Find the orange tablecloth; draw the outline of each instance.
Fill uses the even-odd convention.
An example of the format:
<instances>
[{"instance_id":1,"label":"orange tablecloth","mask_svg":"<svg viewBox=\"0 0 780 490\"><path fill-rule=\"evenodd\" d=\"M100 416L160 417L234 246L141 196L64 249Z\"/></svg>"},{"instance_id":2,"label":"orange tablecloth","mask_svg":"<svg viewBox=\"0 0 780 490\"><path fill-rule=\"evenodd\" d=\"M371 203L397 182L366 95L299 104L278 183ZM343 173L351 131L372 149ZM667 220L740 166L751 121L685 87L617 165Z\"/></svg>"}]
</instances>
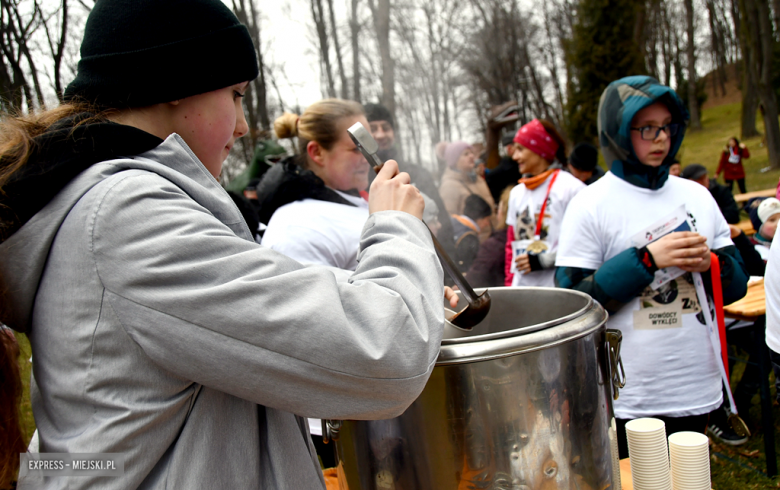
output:
<instances>
[{"instance_id":1,"label":"orange tablecloth","mask_svg":"<svg viewBox=\"0 0 780 490\"><path fill-rule=\"evenodd\" d=\"M764 286L764 279L763 278L748 286L747 295L740 300L724 307L725 316L729 318L751 321L755 321L757 318L766 313L766 298Z\"/></svg>"},{"instance_id":2,"label":"orange tablecloth","mask_svg":"<svg viewBox=\"0 0 780 490\"><path fill-rule=\"evenodd\" d=\"M620 469L622 490L633 490L630 461L629 459L624 459L620 461ZM334 468L324 470L326 485L327 490L339 490L339 483L336 469Z\"/></svg>"},{"instance_id":3,"label":"orange tablecloth","mask_svg":"<svg viewBox=\"0 0 780 490\"><path fill-rule=\"evenodd\" d=\"M620 468L621 482L622 490L633 490L634 488L632 480L632 475L631 470L630 461L627 457L626 459L620 460Z\"/></svg>"}]
</instances>

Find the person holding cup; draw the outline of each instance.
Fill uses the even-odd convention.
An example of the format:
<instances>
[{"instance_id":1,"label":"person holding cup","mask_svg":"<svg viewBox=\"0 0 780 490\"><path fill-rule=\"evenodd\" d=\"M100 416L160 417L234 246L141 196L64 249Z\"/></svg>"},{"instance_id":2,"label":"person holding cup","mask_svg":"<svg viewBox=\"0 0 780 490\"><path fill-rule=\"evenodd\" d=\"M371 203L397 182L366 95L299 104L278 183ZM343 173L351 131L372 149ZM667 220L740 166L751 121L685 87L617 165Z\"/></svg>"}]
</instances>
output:
<instances>
[{"instance_id":1,"label":"person holding cup","mask_svg":"<svg viewBox=\"0 0 780 490\"><path fill-rule=\"evenodd\" d=\"M566 163L566 143L551 122L535 119L519 129L514 138L515 145L513 155L523 177L511 191L506 219L507 233L505 269L505 286L541 286L552 287L554 283L554 266L563 217L566 209L573 196L586 187L580 180L560 168Z\"/></svg>"}]
</instances>

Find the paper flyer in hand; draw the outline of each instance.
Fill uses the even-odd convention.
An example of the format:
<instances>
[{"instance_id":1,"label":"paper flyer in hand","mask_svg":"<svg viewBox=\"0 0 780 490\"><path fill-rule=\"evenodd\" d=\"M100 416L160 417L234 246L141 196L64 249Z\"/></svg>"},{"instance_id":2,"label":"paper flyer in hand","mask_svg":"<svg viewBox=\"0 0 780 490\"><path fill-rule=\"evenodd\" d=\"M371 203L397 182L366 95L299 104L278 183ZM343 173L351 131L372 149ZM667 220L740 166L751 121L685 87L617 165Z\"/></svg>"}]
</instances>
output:
<instances>
[{"instance_id":1,"label":"paper flyer in hand","mask_svg":"<svg viewBox=\"0 0 780 490\"><path fill-rule=\"evenodd\" d=\"M646 246L651 243L672 232L692 231L693 229L689 221L685 206L681 205L671 214L647 227L633 236L631 240L633 246L639 249ZM656 290L670 281L686 273L678 267L669 267L655 272L654 279L650 286L652 289Z\"/></svg>"}]
</instances>

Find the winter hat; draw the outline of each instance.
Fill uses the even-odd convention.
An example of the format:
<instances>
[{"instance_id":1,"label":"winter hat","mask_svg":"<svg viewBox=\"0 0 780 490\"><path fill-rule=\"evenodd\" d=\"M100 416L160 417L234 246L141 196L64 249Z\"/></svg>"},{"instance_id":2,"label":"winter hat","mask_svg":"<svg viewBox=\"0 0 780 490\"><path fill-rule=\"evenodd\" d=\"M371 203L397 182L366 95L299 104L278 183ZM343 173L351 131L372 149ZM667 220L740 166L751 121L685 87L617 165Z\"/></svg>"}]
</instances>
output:
<instances>
[{"instance_id":1,"label":"winter hat","mask_svg":"<svg viewBox=\"0 0 780 490\"><path fill-rule=\"evenodd\" d=\"M697 180L704 176L708 173L706 168L702 165L698 164L690 164L683 169L680 175L683 178L691 180Z\"/></svg>"},{"instance_id":2,"label":"winter hat","mask_svg":"<svg viewBox=\"0 0 780 490\"><path fill-rule=\"evenodd\" d=\"M749 201L747 207L750 219L754 229L759 233L763 223L773 215L780 212L780 202L775 198L756 198Z\"/></svg>"},{"instance_id":3,"label":"winter hat","mask_svg":"<svg viewBox=\"0 0 780 490\"><path fill-rule=\"evenodd\" d=\"M456 168L456 165L462 153L467 149L473 149L473 147L467 143L462 141L457 142L453 142L447 145L444 154L444 160L449 168L454 169Z\"/></svg>"},{"instance_id":4,"label":"winter hat","mask_svg":"<svg viewBox=\"0 0 780 490\"><path fill-rule=\"evenodd\" d=\"M514 143L514 138L515 134L513 131L512 133L508 133L503 136L501 142L502 146L508 146Z\"/></svg>"},{"instance_id":5,"label":"winter hat","mask_svg":"<svg viewBox=\"0 0 780 490\"><path fill-rule=\"evenodd\" d=\"M569 163L575 168L582 171L591 172L597 167L598 151L596 147L589 143L582 142L576 145L569 156Z\"/></svg>"},{"instance_id":6,"label":"winter hat","mask_svg":"<svg viewBox=\"0 0 780 490\"><path fill-rule=\"evenodd\" d=\"M757 213L760 220L762 224L775 214L780 213L780 201L775 198L767 198L761 202L757 209Z\"/></svg>"},{"instance_id":7,"label":"winter hat","mask_svg":"<svg viewBox=\"0 0 780 490\"><path fill-rule=\"evenodd\" d=\"M678 94L671 88L663 85L657 80L648 76L629 76L610 83L602 94L599 103L598 124L599 142L604 160L612 173L623 180L640 188L655 189L661 188L668 178L670 167L683 141L688 120L688 112ZM631 123L637 112L659 101L667 106L672 116L672 122L681 125L676 134L671 137L671 145L668 155L660 167L651 167L640 162L635 154L631 140Z\"/></svg>"},{"instance_id":8,"label":"winter hat","mask_svg":"<svg viewBox=\"0 0 780 490\"><path fill-rule=\"evenodd\" d=\"M546 131L544 127L538 119L534 119L520 128L514 138L515 142L530 150L550 162L554 161L557 150L559 145Z\"/></svg>"},{"instance_id":9,"label":"winter hat","mask_svg":"<svg viewBox=\"0 0 780 490\"><path fill-rule=\"evenodd\" d=\"M381 121L387 121L394 129L394 122L393 117L389 110L385 106L378 104L369 103L364 105L364 109L368 122Z\"/></svg>"},{"instance_id":10,"label":"winter hat","mask_svg":"<svg viewBox=\"0 0 780 490\"><path fill-rule=\"evenodd\" d=\"M79 99L104 107L118 108L146 106L175 100L215 90L256 78L259 72L254 45L247 29L221 0L98 0L87 19L76 78L66 88L64 95L66 102Z\"/></svg>"}]
</instances>

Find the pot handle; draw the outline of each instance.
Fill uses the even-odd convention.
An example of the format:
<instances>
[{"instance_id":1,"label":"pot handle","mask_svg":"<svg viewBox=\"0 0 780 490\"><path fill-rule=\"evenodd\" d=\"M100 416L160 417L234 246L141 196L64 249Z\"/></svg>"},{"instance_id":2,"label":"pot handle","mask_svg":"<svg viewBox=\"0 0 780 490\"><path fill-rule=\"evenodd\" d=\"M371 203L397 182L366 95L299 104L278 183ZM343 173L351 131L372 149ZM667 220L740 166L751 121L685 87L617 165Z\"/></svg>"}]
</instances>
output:
<instances>
[{"instance_id":1,"label":"pot handle","mask_svg":"<svg viewBox=\"0 0 780 490\"><path fill-rule=\"evenodd\" d=\"M621 356L620 351L622 340L622 331L614 329L606 329L606 338L609 361L609 367L613 392L613 399L617 400L619 396L619 389L625 387L626 378Z\"/></svg>"},{"instance_id":2,"label":"pot handle","mask_svg":"<svg viewBox=\"0 0 780 490\"><path fill-rule=\"evenodd\" d=\"M322 428L322 432L323 442L327 445L331 440L336 441L339 437L339 432L342 426L343 422L340 420L331 420L321 419Z\"/></svg>"}]
</instances>

